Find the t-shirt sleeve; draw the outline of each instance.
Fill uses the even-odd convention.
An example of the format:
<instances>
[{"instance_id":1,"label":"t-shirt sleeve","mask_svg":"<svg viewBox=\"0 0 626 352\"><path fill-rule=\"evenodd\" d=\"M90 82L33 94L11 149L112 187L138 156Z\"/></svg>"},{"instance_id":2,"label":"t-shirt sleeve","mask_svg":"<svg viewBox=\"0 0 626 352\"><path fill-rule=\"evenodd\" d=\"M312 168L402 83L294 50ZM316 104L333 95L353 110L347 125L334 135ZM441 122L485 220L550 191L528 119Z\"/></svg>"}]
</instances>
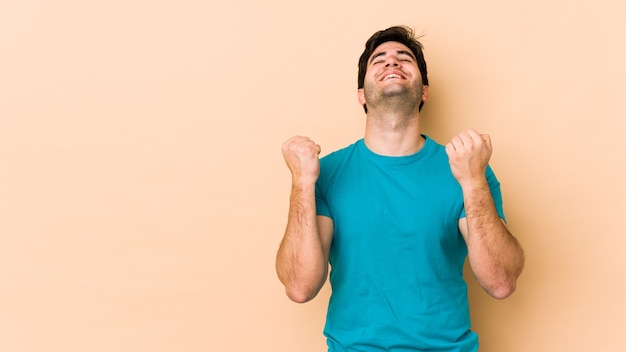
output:
<instances>
[{"instance_id":1,"label":"t-shirt sleeve","mask_svg":"<svg viewBox=\"0 0 626 352\"><path fill-rule=\"evenodd\" d=\"M486 172L486 176L494 202L497 212L500 218L506 220L503 207L502 195L501 191L500 184L495 174L490 166L487 166ZM466 217L465 208L463 208L460 218Z\"/></svg>"},{"instance_id":2,"label":"t-shirt sleeve","mask_svg":"<svg viewBox=\"0 0 626 352\"><path fill-rule=\"evenodd\" d=\"M322 188L319 182L317 183L316 184L315 191L316 207L316 211L317 215L331 217L330 209L329 208L324 195L322 191Z\"/></svg>"}]
</instances>

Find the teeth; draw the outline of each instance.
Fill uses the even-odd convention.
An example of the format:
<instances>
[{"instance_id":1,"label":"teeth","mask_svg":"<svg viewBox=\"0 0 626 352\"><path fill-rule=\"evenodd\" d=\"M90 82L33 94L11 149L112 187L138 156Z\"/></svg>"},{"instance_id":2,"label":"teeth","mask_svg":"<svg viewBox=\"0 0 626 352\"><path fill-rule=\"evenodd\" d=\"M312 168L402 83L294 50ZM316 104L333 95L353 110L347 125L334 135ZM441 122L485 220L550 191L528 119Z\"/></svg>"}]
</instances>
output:
<instances>
[{"instance_id":1,"label":"teeth","mask_svg":"<svg viewBox=\"0 0 626 352\"><path fill-rule=\"evenodd\" d=\"M389 75L384 78L385 80L391 78L402 78L397 74L391 74Z\"/></svg>"}]
</instances>

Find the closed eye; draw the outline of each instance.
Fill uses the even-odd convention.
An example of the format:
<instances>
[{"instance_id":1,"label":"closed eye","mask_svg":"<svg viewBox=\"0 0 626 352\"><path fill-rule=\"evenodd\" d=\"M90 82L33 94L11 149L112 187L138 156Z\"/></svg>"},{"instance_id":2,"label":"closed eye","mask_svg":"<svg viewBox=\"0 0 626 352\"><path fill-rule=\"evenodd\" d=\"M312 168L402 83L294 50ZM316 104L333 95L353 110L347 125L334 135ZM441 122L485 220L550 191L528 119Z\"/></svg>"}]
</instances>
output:
<instances>
[{"instance_id":1,"label":"closed eye","mask_svg":"<svg viewBox=\"0 0 626 352\"><path fill-rule=\"evenodd\" d=\"M407 61L411 62L415 61L415 59L412 53L408 51L405 51L401 50L403 51L398 51L398 55L401 56L401 61Z\"/></svg>"},{"instance_id":2,"label":"closed eye","mask_svg":"<svg viewBox=\"0 0 626 352\"><path fill-rule=\"evenodd\" d=\"M396 52L396 57L398 61L405 62L409 62L411 63L416 61L412 53L408 51L402 50L400 50ZM383 51L375 54L371 57L370 65L376 65L385 62L388 53Z\"/></svg>"}]
</instances>

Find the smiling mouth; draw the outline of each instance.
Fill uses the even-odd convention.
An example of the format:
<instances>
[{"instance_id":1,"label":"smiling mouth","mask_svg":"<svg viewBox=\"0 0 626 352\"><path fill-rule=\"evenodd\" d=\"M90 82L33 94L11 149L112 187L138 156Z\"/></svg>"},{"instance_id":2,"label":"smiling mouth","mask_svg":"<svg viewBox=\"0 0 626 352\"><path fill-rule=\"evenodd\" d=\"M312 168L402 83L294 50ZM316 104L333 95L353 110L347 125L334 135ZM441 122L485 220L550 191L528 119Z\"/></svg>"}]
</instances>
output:
<instances>
[{"instance_id":1,"label":"smiling mouth","mask_svg":"<svg viewBox=\"0 0 626 352\"><path fill-rule=\"evenodd\" d=\"M382 81L390 79L395 79L393 78L401 79L405 78L400 75L395 73L391 73L383 77Z\"/></svg>"}]
</instances>

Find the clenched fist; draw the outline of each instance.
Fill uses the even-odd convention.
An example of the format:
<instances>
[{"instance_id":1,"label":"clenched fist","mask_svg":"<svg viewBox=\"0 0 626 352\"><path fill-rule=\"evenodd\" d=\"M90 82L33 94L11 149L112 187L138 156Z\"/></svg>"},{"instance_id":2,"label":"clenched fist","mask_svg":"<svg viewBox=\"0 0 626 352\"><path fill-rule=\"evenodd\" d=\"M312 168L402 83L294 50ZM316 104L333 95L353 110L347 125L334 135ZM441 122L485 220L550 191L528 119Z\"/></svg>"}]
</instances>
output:
<instances>
[{"instance_id":1,"label":"clenched fist","mask_svg":"<svg viewBox=\"0 0 626 352\"><path fill-rule=\"evenodd\" d=\"M492 151L491 141L489 135L485 134L480 134L476 131L470 129L452 138L451 142L447 144L445 149L448 156L452 173L462 187L474 185L478 183L486 182L485 173Z\"/></svg>"},{"instance_id":2,"label":"clenched fist","mask_svg":"<svg viewBox=\"0 0 626 352\"><path fill-rule=\"evenodd\" d=\"M319 145L307 137L299 136L294 136L282 144L282 153L285 161L292 174L293 181L303 184L314 184L317 180L320 168L319 163L319 156L321 149Z\"/></svg>"}]
</instances>

